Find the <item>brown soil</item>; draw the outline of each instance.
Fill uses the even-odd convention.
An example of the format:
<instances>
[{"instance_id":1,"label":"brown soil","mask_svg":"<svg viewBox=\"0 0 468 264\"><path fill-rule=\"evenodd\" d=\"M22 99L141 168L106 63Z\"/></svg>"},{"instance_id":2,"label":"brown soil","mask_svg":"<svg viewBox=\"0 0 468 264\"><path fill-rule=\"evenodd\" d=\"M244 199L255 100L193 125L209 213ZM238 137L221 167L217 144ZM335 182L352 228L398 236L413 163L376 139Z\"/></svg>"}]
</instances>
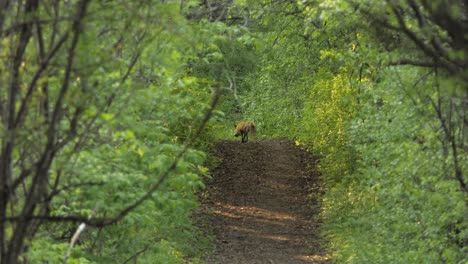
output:
<instances>
[{"instance_id":1,"label":"brown soil","mask_svg":"<svg viewBox=\"0 0 468 264\"><path fill-rule=\"evenodd\" d=\"M205 263L267 263L271 264L294 263L329 263L321 246L322 242L318 235L318 200L320 189L319 178L314 168L306 165L315 163L311 156L288 140L261 140L242 143L235 141L223 141L217 145L215 155L219 157L221 162L213 172L213 180L202 195L202 209L206 225L215 236L215 249L212 255L206 258Z\"/></svg>"}]
</instances>

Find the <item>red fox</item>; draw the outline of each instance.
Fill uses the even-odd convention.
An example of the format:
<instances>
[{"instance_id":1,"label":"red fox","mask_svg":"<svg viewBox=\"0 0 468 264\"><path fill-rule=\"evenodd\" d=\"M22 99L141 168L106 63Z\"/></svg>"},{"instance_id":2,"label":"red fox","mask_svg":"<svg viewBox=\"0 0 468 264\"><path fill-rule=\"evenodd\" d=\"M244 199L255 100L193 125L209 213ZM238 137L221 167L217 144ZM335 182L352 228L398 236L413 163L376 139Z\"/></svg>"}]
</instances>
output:
<instances>
[{"instance_id":1,"label":"red fox","mask_svg":"<svg viewBox=\"0 0 468 264\"><path fill-rule=\"evenodd\" d=\"M255 124L252 122L241 122L236 126L235 127L235 132L234 136L237 137L241 135L242 137L241 142L243 142L243 143L248 141L248 133L251 132L255 139L256 137L256 131Z\"/></svg>"}]
</instances>

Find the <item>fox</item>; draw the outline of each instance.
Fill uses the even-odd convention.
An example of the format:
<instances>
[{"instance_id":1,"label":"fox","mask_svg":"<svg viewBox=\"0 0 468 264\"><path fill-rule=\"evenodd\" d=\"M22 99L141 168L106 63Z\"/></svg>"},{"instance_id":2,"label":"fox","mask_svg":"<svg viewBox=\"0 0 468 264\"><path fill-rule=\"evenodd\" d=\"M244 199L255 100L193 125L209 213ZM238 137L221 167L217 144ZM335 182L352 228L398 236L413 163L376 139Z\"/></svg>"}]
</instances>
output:
<instances>
[{"instance_id":1,"label":"fox","mask_svg":"<svg viewBox=\"0 0 468 264\"><path fill-rule=\"evenodd\" d=\"M242 136L241 141L243 143L247 142L248 140L248 135L250 131L255 139L256 137L256 127L254 123L252 122L241 122L237 125L234 125L235 129L234 131L235 133L234 135L235 137Z\"/></svg>"}]
</instances>

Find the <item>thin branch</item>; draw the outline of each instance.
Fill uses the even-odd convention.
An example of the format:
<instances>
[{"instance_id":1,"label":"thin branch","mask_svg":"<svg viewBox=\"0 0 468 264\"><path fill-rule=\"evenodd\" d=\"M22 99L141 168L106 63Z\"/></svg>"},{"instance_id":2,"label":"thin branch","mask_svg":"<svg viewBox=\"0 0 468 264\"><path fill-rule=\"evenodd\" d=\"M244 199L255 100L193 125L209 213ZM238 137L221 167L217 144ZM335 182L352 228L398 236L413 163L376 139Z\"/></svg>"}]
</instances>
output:
<instances>
[{"instance_id":1,"label":"thin branch","mask_svg":"<svg viewBox=\"0 0 468 264\"><path fill-rule=\"evenodd\" d=\"M131 256L124 261L123 264L127 264L128 263L134 259L135 259L140 255L149 249L151 244L153 244L155 243L151 241L150 244L146 244L142 249L136 252Z\"/></svg>"},{"instance_id":2,"label":"thin branch","mask_svg":"<svg viewBox=\"0 0 468 264\"><path fill-rule=\"evenodd\" d=\"M449 144L451 148L453 160L454 164L453 164L455 171L455 177L459 183L462 191L468 194L468 188L463 177L463 172L460 166L459 162L458 151L455 140L450 128L447 124L447 121L443 115L442 110L442 105L441 98L439 95L438 98L437 105L431 97L431 104L436 113L441 125L443 131L445 136L445 142Z\"/></svg>"},{"instance_id":3,"label":"thin branch","mask_svg":"<svg viewBox=\"0 0 468 264\"><path fill-rule=\"evenodd\" d=\"M19 185L20 184L30 175L32 171L31 168L27 168L29 169L23 169L20 174L19 177L14 180L11 186L11 189L14 191Z\"/></svg>"},{"instance_id":4,"label":"thin branch","mask_svg":"<svg viewBox=\"0 0 468 264\"><path fill-rule=\"evenodd\" d=\"M96 186L103 185L106 183L104 182L98 182L90 181L88 182L84 182L73 184L67 185L59 189L55 187L53 190L46 199L47 200L51 200L53 196L55 196L62 192L70 190L74 188L86 186Z\"/></svg>"},{"instance_id":5,"label":"thin branch","mask_svg":"<svg viewBox=\"0 0 468 264\"><path fill-rule=\"evenodd\" d=\"M68 90L70 77L71 76L72 66L74 63L75 55L75 51L78 44L79 37L81 32L81 22L86 12L87 5L90 0L82 0L80 4L78 11L76 15L77 17L74 22L72 26L73 36L68 54L67 63L61 88L58 97L56 101L51 119L50 129L48 132L48 137L49 141L53 139L53 135L55 131L55 126L58 120L63 100Z\"/></svg>"},{"instance_id":6,"label":"thin branch","mask_svg":"<svg viewBox=\"0 0 468 264\"><path fill-rule=\"evenodd\" d=\"M153 194L166 180L169 177L170 173L176 169L178 163L182 158L185 154L192 146L201 134L212 115L221 95L221 91L216 90L211 103L210 107L192 139L183 149L176 157L169 168L163 173L158 181L150 188L148 192L126 208L121 211L117 216L103 224L108 225L113 224L118 222L122 219L130 212L139 206Z\"/></svg>"},{"instance_id":7,"label":"thin branch","mask_svg":"<svg viewBox=\"0 0 468 264\"><path fill-rule=\"evenodd\" d=\"M34 23L31 21L22 21L14 24L8 28L4 29L5 30L0 31L0 36L2 35L7 37L11 35L20 31L22 27L31 25ZM35 22L42 25L47 25L47 24L68 21L72 20L72 18L70 17L56 17L52 19L39 19Z\"/></svg>"},{"instance_id":8,"label":"thin branch","mask_svg":"<svg viewBox=\"0 0 468 264\"><path fill-rule=\"evenodd\" d=\"M30 24L22 26L18 41L16 45L12 42L13 59L7 70L11 71L11 75L7 92L7 100L6 109L0 109L6 113L2 143L1 143L0 168L0 263L6 263L10 262L12 246L7 249L6 240L5 222L1 219L6 216L7 204L11 194L10 186L12 179L12 156L15 142L16 130L14 125L16 104L20 85L20 68L25 51L32 34L32 26ZM37 2L33 1L26 1L24 13L30 15L37 7ZM2 17L0 20L0 26L3 26L4 19L1 13ZM0 3L6 7L9 3Z\"/></svg>"},{"instance_id":9,"label":"thin branch","mask_svg":"<svg viewBox=\"0 0 468 264\"><path fill-rule=\"evenodd\" d=\"M3 0L1 1L0 2L0 36L2 35L4 23L6 17L4 13L9 11L8 9L10 2L9 0Z\"/></svg>"},{"instance_id":10,"label":"thin branch","mask_svg":"<svg viewBox=\"0 0 468 264\"><path fill-rule=\"evenodd\" d=\"M403 59L405 58L394 61L388 63L389 66L405 65L409 65L421 67L427 67L432 68L438 65L434 62L428 61L420 61L408 59Z\"/></svg>"},{"instance_id":11,"label":"thin branch","mask_svg":"<svg viewBox=\"0 0 468 264\"><path fill-rule=\"evenodd\" d=\"M205 115L194 136L179 153L173 161L170 167L164 172L156 183L142 196L130 205L125 208L118 214L114 217L110 218L99 218L89 219L84 216L71 215L67 216L32 215L7 217L1 220L12 222L21 221L25 219L30 220L41 220L51 222L70 222L77 223L79 222L84 223L90 226L99 227L116 224L132 211L139 206L145 201L166 181L169 176L176 168L179 162L200 136L206 125L210 119L219 100L221 95L220 90L216 90L209 108Z\"/></svg>"},{"instance_id":12,"label":"thin branch","mask_svg":"<svg viewBox=\"0 0 468 264\"><path fill-rule=\"evenodd\" d=\"M438 58L437 54L419 38L413 31L409 30L405 22L400 10L394 5L391 5L392 10L397 19L398 22L400 27L398 29L402 30L423 52L432 57L436 59Z\"/></svg>"},{"instance_id":13,"label":"thin branch","mask_svg":"<svg viewBox=\"0 0 468 264\"><path fill-rule=\"evenodd\" d=\"M425 16L422 14L420 6L413 1L415 0L408 0L408 3L415 14L416 17L418 21L418 23L421 29L427 25Z\"/></svg>"},{"instance_id":14,"label":"thin branch","mask_svg":"<svg viewBox=\"0 0 468 264\"><path fill-rule=\"evenodd\" d=\"M55 128L58 122L59 114L64 96L68 89L69 85L69 80L71 72L71 68L74 61L75 51L81 31L81 24L86 12L87 7L89 0L83 0L77 3L77 12L72 27L74 33L68 53L67 66L65 70L65 76L54 109L53 115L47 133L47 142L43 153L40 159L37 163L35 174L32 179L29 195L26 198L20 215L20 219L17 223L8 245L8 255L5 259L5 263L13 262L17 259L19 252L23 248L24 240L30 230L30 220L28 220L29 216L33 215L38 203L38 198L42 195L41 189L45 188L49 169L56 153L53 147L55 136ZM33 2L37 4L38 2L34 0Z\"/></svg>"},{"instance_id":15,"label":"thin branch","mask_svg":"<svg viewBox=\"0 0 468 264\"><path fill-rule=\"evenodd\" d=\"M64 34L60 39L54 48L52 48L48 55L41 61L40 66L33 77L28 87L27 92L25 96L22 101L14 122L14 127L18 127L21 121L24 120L24 116L27 109L27 105L31 98L36 85L40 78L47 68L51 59L55 56L58 51L68 38L68 34Z\"/></svg>"},{"instance_id":16,"label":"thin branch","mask_svg":"<svg viewBox=\"0 0 468 264\"><path fill-rule=\"evenodd\" d=\"M78 119L83 112L83 108L79 105L75 110L75 111L71 120L70 121L70 126L67 132L67 136L55 144L54 149L56 151L57 151L72 141L77 135L77 131Z\"/></svg>"},{"instance_id":17,"label":"thin branch","mask_svg":"<svg viewBox=\"0 0 468 264\"><path fill-rule=\"evenodd\" d=\"M444 67L447 70L452 73L456 73L460 71L460 69L449 62L443 59L443 54L438 54L437 52L424 43L424 41L417 36L417 34L409 29L404 20L403 15L396 5L392 4L389 0L387 0L392 9L393 13L394 13L400 26L400 30L402 30L405 35L409 37L425 54L431 57L438 63ZM441 53L445 51L439 50ZM434 44L438 41L433 38L436 42Z\"/></svg>"}]
</instances>

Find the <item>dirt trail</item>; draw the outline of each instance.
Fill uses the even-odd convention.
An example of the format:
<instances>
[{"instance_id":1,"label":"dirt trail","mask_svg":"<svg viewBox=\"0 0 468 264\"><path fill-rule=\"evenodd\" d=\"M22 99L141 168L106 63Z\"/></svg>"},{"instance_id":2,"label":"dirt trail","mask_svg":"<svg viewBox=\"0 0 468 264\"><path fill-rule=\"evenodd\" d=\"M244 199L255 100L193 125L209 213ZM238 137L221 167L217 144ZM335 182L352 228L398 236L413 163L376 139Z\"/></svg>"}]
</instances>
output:
<instances>
[{"instance_id":1,"label":"dirt trail","mask_svg":"<svg viewBox=\"0 0 468 264\"><path fill-rule=\"evenodd\" d=\"M267 263L271 264L294 263L328 263L324 252L320 247L320 240L317 233L317 216L318 210L313 205L317 203L310 198L311 189L319 189L317 172L306 169L306 161L313 161L309 155L289 141L285 140L261 140L242 143L235 141L225 141L218 144L216 150L216 154L221 160L221 164L214 170L213 181L208 185L202 205L207 224L215 235L216 241L216 248L214 254L205 259L206 263Z\"/></svg>"}]
</instances>

